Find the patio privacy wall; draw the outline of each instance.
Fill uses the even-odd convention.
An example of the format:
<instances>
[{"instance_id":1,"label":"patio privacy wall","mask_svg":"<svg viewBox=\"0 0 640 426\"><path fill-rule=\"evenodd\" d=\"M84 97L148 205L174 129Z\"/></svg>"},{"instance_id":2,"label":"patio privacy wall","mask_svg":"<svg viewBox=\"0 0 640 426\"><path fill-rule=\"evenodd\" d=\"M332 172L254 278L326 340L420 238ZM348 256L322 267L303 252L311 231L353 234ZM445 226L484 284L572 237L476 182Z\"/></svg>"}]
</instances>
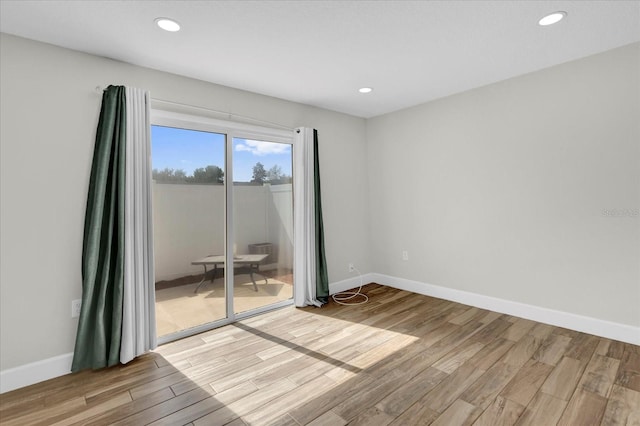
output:
<instances>
[{"instance_id":1,"label":"patio privacy wall","mask_svg":"<svg viewBox=\"0 0 640 426\"><path fill-rule=\"evenodd\" d=\"M153 198L155 269L156 281L169 280L203 272L202 265L193 266L191 262L209 255L224 255L225 236L224 231L225 196L224 185L214 184L170 184L153 182ZM265 267L292 268L293 251L292 208L292 185L236 185L234 189L235 246L237 255L249 253L249 244L272 243L274 256L272 264Z\"/></svg>"}]
</instances>

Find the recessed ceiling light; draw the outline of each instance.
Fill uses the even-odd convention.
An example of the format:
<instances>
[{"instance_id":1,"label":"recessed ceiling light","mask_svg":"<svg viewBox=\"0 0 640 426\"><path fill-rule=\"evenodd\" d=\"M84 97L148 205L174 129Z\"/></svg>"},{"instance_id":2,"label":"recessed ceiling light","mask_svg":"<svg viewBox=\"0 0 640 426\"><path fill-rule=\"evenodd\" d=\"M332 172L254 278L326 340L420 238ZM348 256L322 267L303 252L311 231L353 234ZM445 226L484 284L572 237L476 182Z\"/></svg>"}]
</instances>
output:
<instances>
[{"instance_id":1,"label":"recessed ceiling light","mask_svg":"<svg viewBox=\"0 0 640 426\"><path fill-rule=\"evenodd\" d=\"M359 91L361 93L369 93L373 91L373 89L369 87L362 87L364 88L360 88Z\"/></svg>"},{"instance_id":2,"label":"recessed ceiling light","mask_svg":"<svg viewBox=\"0 0 640 426\"><path fill-rule=\"evenodd\" d=\"M167 18L156 18L155 21L156 25L162 29L166 31L172 32L176 32L180 30L180 26L179 23L171 19Z\"/></svg>"},{"instance_id":3,"label":"recessed ceiling light","mask_svg":"<svg viewBox=\"0 0 640 426\"><path fill-rule=\"evenodd\" d=\"M558 11L545 16L539 20L538 24L542 26L546 26L554 24L558 22L564 18L567 14L567 12L562 11Z\"/></svg>"}]
</instances>

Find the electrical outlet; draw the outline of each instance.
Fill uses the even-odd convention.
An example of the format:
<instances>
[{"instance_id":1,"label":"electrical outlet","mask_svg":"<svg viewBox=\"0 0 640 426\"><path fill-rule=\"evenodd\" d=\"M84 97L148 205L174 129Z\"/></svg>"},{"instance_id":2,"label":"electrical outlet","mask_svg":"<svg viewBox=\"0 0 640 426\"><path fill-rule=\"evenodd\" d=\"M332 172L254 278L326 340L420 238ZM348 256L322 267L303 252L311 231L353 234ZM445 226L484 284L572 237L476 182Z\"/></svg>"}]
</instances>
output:
<instances>
[{"instance_id":1,"label":"electrical outlet","mask_svg":"<svg viewBox=\"0 0 640 426\"><path fill-rule=\"evenodd\" d=\"M81 307L82 303L82 300L78 299L79 300L73 300L71 303L71 316L72 318L76 318L80 316Z\"/></svg>"},{"instance_id":2,"label":"electrical outlet","mask_svg":"<svg viewBox=\"0 0 640 426\"><path fill-rule=\"evenodd\" d=\"M409 259L408 251L404 250L403 252L402 250L402 260L404 261L408 261Z\"/></svg>"},{"instance_id":3,"label":"electrical outlet","mask_svg":"<svg viewBox=\"0 0 640 426\"><path fill-rule=\"evenodd\" d=\"M348 270L349 272L353 272L355 268L353 263L349 263L348 266Z\"/></svg>"}]
</instances>

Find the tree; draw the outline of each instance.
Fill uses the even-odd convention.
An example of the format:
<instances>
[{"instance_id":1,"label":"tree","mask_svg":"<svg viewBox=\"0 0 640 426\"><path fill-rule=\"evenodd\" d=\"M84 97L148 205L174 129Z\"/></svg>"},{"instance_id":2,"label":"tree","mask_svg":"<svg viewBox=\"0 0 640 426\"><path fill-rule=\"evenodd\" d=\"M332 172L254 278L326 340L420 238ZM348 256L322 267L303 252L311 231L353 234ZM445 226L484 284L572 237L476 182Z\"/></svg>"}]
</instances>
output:
<instances>
[{"instance_id":1,"label":"tree","mask_svg":"<svg viewBox=\"0 0 640 426\"><path fill-rule=\"evenodd\" d=\"M267 173L265 169L263 164L260 162L258 162L254 165L253 170L253 176L251 182L256 183L260 183L260 184L264 183L265 180L267 176Z\"/></svg>"},{"instance_id":2,"label":"tree","mask_svg":"<svg viewBox=\"0 0 640 426\"><path fill-rule=\"evenodd\" d=\"M220 167L213 165L209 165L204 168L198 168L194 170L193 175L186 175L185 171L181 169L166 168L161 170L153 169L152 175L154 180L161 183L224 183L224 172Z\"/></svg>"},{"instance_id":3,"label":"tree","mask_svg":"<svg viewBox=\"0 0 640 426\"><path fill-rule=\"evenodd\" d=\"M290 184L292 183L292 177L288 175L283 175L279 179L269 182L273 185Z\"/></svg>"},{"instance_id":4,"label":"tree","mask_svg":"<svg viewBox=\"0 0 640 426\"><path fill-rule=\"evenodd\" d=\"M194 182L201 183L224 183L224 171L220 167L213 165L209 165L204 168L198 168L193 171L193 176L190 180Z\"/></svg>"},{"instance_id":5,"label":"tree","mask_svg":"<svg viewBox=\"0 0 640 426\"><path fill-rule=\"evenodd\" d=\"M281 167L278 165L274 165L274 166L270 168L267 172L267 174L266 179L270 182L274 182L278 181L283 177L283 173Z\"/></svg>"},{"instance_id":6,"label":"tree","mask_svg":"<svg viewBox=\"0 0 640 426\"><path fill-rule=\"evenodd\" d=\"M175 178L177 182L186 182L187 180L187 176L184 170L180 169L178 169L174 171L174 178Z\"/></svg>"},{"instance_id":7,"label":"tree","mask_svg":"<svg viewBox=\"0 0 640 426\"><path fill-rule=\"evenodd\" d=\"M184 170L178 169L165 168L164 170L153 169L152 174L153 179L159 182L166 182L175 183L186 182L187 178Z\"/></svg>"}]
</instances>

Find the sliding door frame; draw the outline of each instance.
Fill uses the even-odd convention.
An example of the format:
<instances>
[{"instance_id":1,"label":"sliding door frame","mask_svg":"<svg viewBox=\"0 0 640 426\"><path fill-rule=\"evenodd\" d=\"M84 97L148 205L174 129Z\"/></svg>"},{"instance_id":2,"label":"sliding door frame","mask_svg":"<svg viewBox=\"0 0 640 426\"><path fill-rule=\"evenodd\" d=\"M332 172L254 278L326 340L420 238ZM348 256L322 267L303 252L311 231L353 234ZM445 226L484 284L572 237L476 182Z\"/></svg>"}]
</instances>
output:
<instances>
[{"instance_id":1,"label":"sliding door frame","mask_svg":"<svg viewBox=\"0 0 640 426\"><path fill-rule=\"evenodd\" d=\"M224 168L225 216L224 220L225 228L225 275L226 317L222 319L173 333L169 335L158 337L158 344L166 343L216 328L246 318L276 309L294 304L294 298L278 302L240 313L234 313L234 275L233 268L226 267L233 264L235 233L234 225L233 204L234 193L233 188L233 142L234 138L258 140L268 142L287 144L292 147L292 166L293 184L294 186L299 172L295 160L295 139L293 130L282 130L242 123L221 120L202 116L151 108L151 124L161 126L216 133L225 135L225 163ZM294 213L301 201L294 197L293 202ZM294 220L293 227L294 243L296 231ZM294 257L296 251L294 247L293 253ZM295 293L295 284L292 289Z\"/></svg>"}]
</instances>

